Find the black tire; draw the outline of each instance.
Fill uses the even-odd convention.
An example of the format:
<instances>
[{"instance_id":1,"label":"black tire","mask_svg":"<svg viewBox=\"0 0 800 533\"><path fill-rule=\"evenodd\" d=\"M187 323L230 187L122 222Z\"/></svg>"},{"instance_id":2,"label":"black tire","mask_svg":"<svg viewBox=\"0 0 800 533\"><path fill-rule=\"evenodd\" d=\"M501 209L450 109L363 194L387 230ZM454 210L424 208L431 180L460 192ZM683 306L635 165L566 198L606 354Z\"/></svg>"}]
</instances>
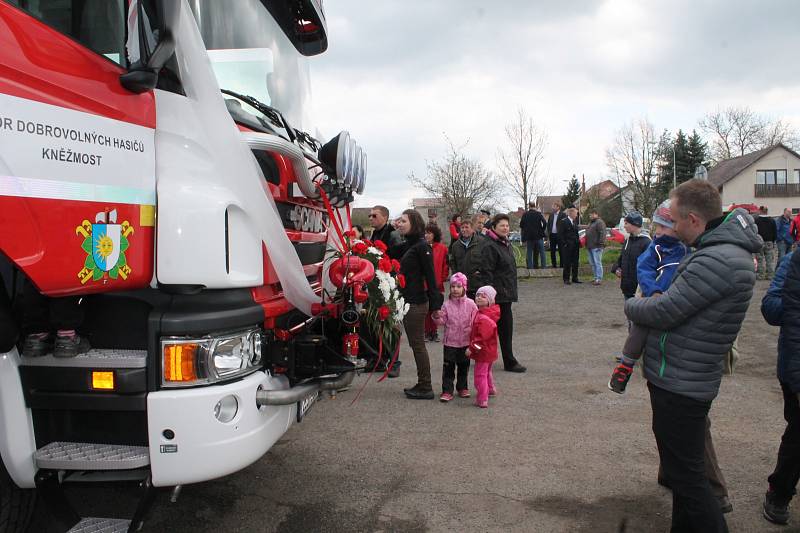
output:
<instances>
[{"instance_id":1,"label":"black tire","mask_svg":"<svg viewBox=\"0 0 800 533\"><path fill-rule=\"evenodd\" d=\"M35 504L36 497L34 489L22 489L17 486L10 477L2 461L0 461L0 533L23 533L27 530Z\"/></svg>"}]
</instances>

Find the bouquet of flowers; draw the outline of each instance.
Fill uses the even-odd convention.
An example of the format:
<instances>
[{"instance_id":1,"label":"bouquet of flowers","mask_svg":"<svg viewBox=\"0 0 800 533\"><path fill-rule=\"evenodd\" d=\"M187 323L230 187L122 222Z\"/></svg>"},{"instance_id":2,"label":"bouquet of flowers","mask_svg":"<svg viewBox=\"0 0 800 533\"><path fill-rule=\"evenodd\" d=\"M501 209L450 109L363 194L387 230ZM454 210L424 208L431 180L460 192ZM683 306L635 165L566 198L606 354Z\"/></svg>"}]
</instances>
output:
<instances>
[{"instance_id":1,"label":"bouquet of flowers","mask_svg":"<svg viewBox=\"0 0 800 533\"><path fill-rule=\"evenodd\" d=\"M394 354L401 336L401 323L410 308L398 290L405 287L405 278L400 272L400 262L388 257L386 245L381 241L372 242L368 240L355 239L355 231L344 231L344 245L342 250L335 251L335 257L350 255L365 259L374 265L375 276L367 283L368 299L363 305L362 314L363 322L374 338L382 343L382 353Z\"/></svg>"}]
</instances>

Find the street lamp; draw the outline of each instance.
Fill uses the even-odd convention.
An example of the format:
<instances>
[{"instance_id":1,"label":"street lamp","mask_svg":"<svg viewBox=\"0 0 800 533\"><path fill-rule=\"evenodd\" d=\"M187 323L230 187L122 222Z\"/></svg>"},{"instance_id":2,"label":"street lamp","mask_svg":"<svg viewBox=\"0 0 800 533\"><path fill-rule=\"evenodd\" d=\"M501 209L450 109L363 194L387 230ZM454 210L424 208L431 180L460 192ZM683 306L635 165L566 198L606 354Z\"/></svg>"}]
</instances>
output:
<instances>
[{"instance_id":1,"label":"street lamp","mask_svg":"<svg viewBox=\"0 0 800 533\"><path fill-rule=\"evenodd\" d=\"M674 145L675 144L671 144L670 147L672 149L673 155L673 189L677 188L676 187L676 153Z\"/></svg>"}]
</instances>

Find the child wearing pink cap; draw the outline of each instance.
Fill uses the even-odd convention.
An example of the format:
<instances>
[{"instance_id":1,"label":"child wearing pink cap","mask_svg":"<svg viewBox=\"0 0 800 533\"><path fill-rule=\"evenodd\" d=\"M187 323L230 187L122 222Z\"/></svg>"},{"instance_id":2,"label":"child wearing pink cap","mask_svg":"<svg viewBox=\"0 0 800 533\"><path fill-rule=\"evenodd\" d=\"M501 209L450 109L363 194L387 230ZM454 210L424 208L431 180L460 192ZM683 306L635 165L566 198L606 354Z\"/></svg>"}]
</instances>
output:
<instances>
[{"instance_id":1,"label":"child wearing pink cap","mask_svg":"<svg viewBox=\"0 0 800 533\"><path fill-rule=\"evenodd\" d=\"M474 382L477 394L476 405L481 408L488 408L488 396L495 396L496 392L493 381L492 364L497 358L498 339L497 334L497 322L500 317L500 307L495 304L496 290L490 286L483 286L476 291L475 302L478 308L473 323L469 346L469 357L475 361L474 376Z\"/></svg>"},{"instance_id":2,"label":"child wearing pink cap","mask_svg":"<svg viewBox=\"0 0 800 533\"><path fill-rule=\"evenodd\" d=\"M469 398L468 379L470 361L466 354L473 322L477 309L475 302L466 296L467 278L463 273L457 272L450 277L450 292L448 300L444 303L440 311L433 314L435 322L440 325L444 325L443 350L442 392L440 398L441 402L448 402L453 399L454 387L453 381L456 377L455 389L459 397Z\"/></svg>"}]
</instances>

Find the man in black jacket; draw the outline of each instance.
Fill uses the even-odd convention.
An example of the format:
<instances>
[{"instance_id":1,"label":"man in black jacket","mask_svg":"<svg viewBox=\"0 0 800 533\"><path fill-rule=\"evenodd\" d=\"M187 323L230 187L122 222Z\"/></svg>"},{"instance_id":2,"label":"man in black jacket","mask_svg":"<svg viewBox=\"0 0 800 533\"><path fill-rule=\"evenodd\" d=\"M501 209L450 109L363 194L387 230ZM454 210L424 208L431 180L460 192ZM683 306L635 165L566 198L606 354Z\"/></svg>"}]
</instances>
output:
<instances>
[{"instance_id":1,"label":"man in black jacket","mask_svg":"<svg viewBox=\"0 0 800 533\"><path fill-rule=\"evenodd\" d=\"M617 261L612 270L620 280L620 287L626 300L631 297L635 296L638 285L637 264L639 256L647 249L652 240L647 236L641 235L641 228L643 223L643 219L640 213L634 211L627 214L624 220L624 226L629 235L625 242L622 250Z\"/></svg>"},{"instance_id":2,"label":"man in black jacket","mask_svg":"<svg viewBox=\"0 0 800 533\"><path fill-rule=\"evenodd\" d=\"M529 208L523 215L520 221L521 236L521 240L526 243L526 267L528 270L533 269L539 269L539 260L541 255L541 267L546 268L547 264L543 241L547 230L547 224L541 212L536 207L535 202L529 202Z\"/></svg>"},{"instance_id":3,"label":"man in black jacket","mask_svg":"<svg viewBox=\"0 0 800 533\"><path fill-rule=\"evenodd\" d=\"M756 254L757 264L757 273L758 279L772 279L774 275L775 265L775 255L777 235L777 227L776 222L772 217L768 216L768 210L766 206L759 207L759 214L755 219L759 234L762 238L764 242L764 246L760 252Z\"/></svg>"},{"instance_id":4,"label":"man in black jacket","mask_svg":"<svg viewBox=\"0 0 800 533\"><path fill-rule=\"evenodd\" d=\"M467 276L468 283L467 292L468 297L474 299L477 289L481 286L478 273L481 261L481 248L485 243L485 239L479 231L475 231L475 227L482 227L476 216L471 220L462 220L460 236L451 243L448 253L448 264L452 273L460 272Z\"/></svg>"},{"instance_id":5,"label":"man in black jacket","mask_svg":"<svg viewBox=\"0 0 800 533\"><path fill-rule=\"evenodd\" d=\"M562 248L562 254L563 280L565 285L569 285L572 283L582 283L578 278L578 270L580 250L580 244L578 230L577 208L571 206L567 211L567 215L558 222L558 239ZM552 239L551 241L551 251L552 249Z\"/></svg>"},{"instance_id":6,"label":"man in black jacket","mask_svg":"<svg viewBox=\"0 0 800 533\"><path fill-rule=\"evenodd\" d=\"M369 216L370 224L373 229L371 240L374 241L380 240L388 247L388 255L393 259L399 259L397 252L397 248L403 241L402 237L389 222L389 209L381 205L376 205L371 210Z\"/></svg>"},{"instance_id":7,"label":"man in black jacket","mask_svg":"<svg viewBox=\"0 0 800 533\"><path fill-rule=\"evenodd\" d=\"M553 210L547 220L547 224L546 233L550 246L551 264L553 268L558 268L559 263L556 259L556 254L557 250L562 265L563 267L564 254L559 233L558 224L566 217L566 213L562 210L560 202L554 202L552 206Z\"/></svg>"}]
</instances>

